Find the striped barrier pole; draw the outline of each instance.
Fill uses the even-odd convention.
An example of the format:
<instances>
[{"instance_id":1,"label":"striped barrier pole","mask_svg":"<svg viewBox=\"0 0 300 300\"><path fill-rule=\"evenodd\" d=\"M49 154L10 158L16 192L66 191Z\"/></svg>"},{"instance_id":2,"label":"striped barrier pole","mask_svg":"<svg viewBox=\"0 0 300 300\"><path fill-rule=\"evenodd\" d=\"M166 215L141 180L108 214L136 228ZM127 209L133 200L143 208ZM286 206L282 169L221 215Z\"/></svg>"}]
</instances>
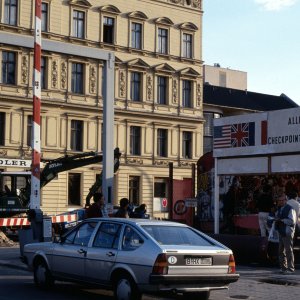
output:
<instances>
[{"instance_id":1,"label":"striped barrier pole","mask_svg":"<svg viewBox=\"0 0 300 300\"><path fill-rule=\"evenodd\" d=\"M30 208L33 209L40 209L40 160L41 156L40 133L40 122L41 100L41 4L42 6L41 0L35 0L35 23L34 46L34 69L33 92L33 124L32 128L33 132L32 137L32 166L31 185Z\"/></svg>"}]
</instances>

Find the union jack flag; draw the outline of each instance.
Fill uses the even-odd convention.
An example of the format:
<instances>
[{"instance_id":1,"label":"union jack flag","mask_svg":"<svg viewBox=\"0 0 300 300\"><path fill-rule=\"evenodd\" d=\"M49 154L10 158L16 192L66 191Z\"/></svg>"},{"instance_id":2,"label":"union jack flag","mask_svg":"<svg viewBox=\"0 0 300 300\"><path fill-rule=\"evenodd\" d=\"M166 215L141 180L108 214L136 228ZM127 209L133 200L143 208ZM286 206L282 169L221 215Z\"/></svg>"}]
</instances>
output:
<instances>
[{"instance_id":1,"label":"union jack flag","mask_svg":"<svg viewBox=\"0 0 300 300\"><path fill-rule=\"evenodd\" d=\"M214 126L214 148L227 148L242 147L255 146L255 122L248 122L250 123L230 124L232 125Z\"/></svg>"}]
</instances>

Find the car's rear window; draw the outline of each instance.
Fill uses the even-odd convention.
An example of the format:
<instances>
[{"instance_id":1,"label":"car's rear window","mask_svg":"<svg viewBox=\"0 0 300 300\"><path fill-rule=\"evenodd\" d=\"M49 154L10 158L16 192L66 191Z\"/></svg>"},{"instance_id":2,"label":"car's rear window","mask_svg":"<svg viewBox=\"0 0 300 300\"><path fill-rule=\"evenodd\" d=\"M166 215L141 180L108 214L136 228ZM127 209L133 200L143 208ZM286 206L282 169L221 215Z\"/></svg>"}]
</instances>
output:
<instances>
[{"instance_id":1,"label":"car's rear window","mask_svg":"<svg viewBox=\"0 0 300 300\"><path fill-rule=\"evenodd\" d=\"M147 232L159 243L163 245L179 245L202 246L210 246L215 245L204 237L197 233L191 229L186 227L167 226L157 225L142 225L143 229Z\"/></svg>"}]
</instances>

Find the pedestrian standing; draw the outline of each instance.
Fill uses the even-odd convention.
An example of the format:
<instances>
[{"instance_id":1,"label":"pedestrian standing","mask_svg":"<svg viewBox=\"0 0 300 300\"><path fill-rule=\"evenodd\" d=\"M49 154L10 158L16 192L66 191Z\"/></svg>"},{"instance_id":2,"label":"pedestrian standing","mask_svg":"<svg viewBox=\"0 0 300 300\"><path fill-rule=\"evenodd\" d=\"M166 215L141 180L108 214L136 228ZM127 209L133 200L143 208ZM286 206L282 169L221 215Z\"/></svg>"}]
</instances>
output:
<instances>
[{"instance_id":1,"label":"pedestrian standing","mask_svg":"<svg viewBox=\"0 0 300 300\"><path fill-rule=\"evenodd\" d=\"M298 194L296 190L292 190L287 193L288 200L287 203L288 204L293 207L296 213L296 221L295 234L296 236L299 235L300 231L300 225L299 221L300 213L300 204L297 200L298 196Z\"/></svg>"},{"instance_id":2,"label":"pedestrian standing","mask_svg":"<svg viewBox=\"0 0 300 300\"><path fill-rule=\"evenodd\" d=\"M108 217L108 215L105 209L105 202L104 197L102 193L95 193L93 197L94 203L86 209L85 216L85 218L104 217Z\"/></svg>"},{"instance_id":3,"label":"pedestrian standing","mask_svg":"<svg viewBox=\"0 0 300 300\"><path fill-rule=\"evenodd\" d=\"M128 198L123 198L121 199L120 200L120 207L116 213L115 212L115 217L122 218L129 218L128 210L129 202Z\"/></svg>"},{"instance_id":4,"label":"pedestrian standing","mask_svg":"<svg viewBox=\"0 0 300 300\"><path fill-rule=\"evenodd\" d=\"M280 272L284 274L293 273L295 272L294 260L293 247L293 239L295 231L296 219L296 213L294 209L287 203L287 198L284 192L277 198L278 208L275 217L275 227L279 234L279 258Z\"/></svg>"}]
</instances>

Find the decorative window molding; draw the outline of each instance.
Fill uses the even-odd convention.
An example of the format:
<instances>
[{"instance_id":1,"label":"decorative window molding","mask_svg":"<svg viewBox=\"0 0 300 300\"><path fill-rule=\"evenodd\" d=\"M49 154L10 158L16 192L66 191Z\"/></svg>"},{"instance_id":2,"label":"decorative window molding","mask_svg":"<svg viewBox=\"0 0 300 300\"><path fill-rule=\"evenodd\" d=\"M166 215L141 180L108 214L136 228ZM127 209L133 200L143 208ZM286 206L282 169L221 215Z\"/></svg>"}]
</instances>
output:
<instances>
[{"instance_id":1,"label":"decorative window molding","mask_svg":"<svg viewBox=\"0 0 300 300\"><path fill-rule=\"evenodd\" d=\"M195 70L194 69L189 67L190 68L185 68L179 71L179 75L182 77L184 77L195 78L200 76L200 73L199 73Z\"/></svg>"},{"instance_id":2,"label":"decorative window molding","mask_svg":"<svg viewBox=\"0 0 300 300\"><path fill-rule=\"evenodd\" d=\"M106 5L102 6L98 9L102 12L103 12L116 15L120 14L121 12L116 6L110 5Z\"/></svg>"},{"instance_id":3,"label":"decorative window molding","mask_svg":"<svg viewBox=\"0 0 300 300\"><path fill-rule=\"evenodd\" d=\"M150 68L150 67L146 62L141 59L134 59L128 62L127 63L127 67L130 69L139 69L146 70Z\"/></svg>"},{"instance_id":4,"label":"decorative window molding","mask_svg":"<svg viewBox=\"0 0 300 300\"><path fill-rule=\"evenodd\" d=\"M174 25L174 22L170 19L167 17L158 17L160 18L156 18L154 21L155 24L170 26Z\"/></svg>"},{"instance_id":5,"label":"decorative window molding","mask_svg":"<svg viewBox=\"0 0 300 300\"><path fill-rule=\"evenodd\" d=\"M148 16L142 12L140 11L134 11L132 12L127 14L128 18L137 19L137 20L146 21L148 18Z\"/></svg>"},{"instance_id":6,"label":"decorative window molding","mask_svg":"<svg viewBox=\"0 0 300 300\"><path fill-rule=\"evenodd\" d=\"M169 74L167 75L173 74L177 71L176 70L168 64L167 63L163 63L163 64L158 65L154 67L155 72Z\"/></svg>"},{"instance_id":7,"label":"decorative window molding","mask_svg":"<svg viewBox=\"0 0 300 300\"><path fill-rule=\"evenodd\" d=\"M197 31L198 29L198 28L194 23L188 22L187 22L180 24L179 27L181 30L192 31Z\"/></svg>"},{"instance_id":8,"label":"decorative window molding","mask_svg":"<svg viewBox=\"0 0 300 300\"><path fill-rule=\"evenodd\" d=\"M92 7L92 3L91 5L88 1L84 0L69 0L69 5L74 6L75 6L87 9L91 7Z\"/></svg>"}]
</instances>

